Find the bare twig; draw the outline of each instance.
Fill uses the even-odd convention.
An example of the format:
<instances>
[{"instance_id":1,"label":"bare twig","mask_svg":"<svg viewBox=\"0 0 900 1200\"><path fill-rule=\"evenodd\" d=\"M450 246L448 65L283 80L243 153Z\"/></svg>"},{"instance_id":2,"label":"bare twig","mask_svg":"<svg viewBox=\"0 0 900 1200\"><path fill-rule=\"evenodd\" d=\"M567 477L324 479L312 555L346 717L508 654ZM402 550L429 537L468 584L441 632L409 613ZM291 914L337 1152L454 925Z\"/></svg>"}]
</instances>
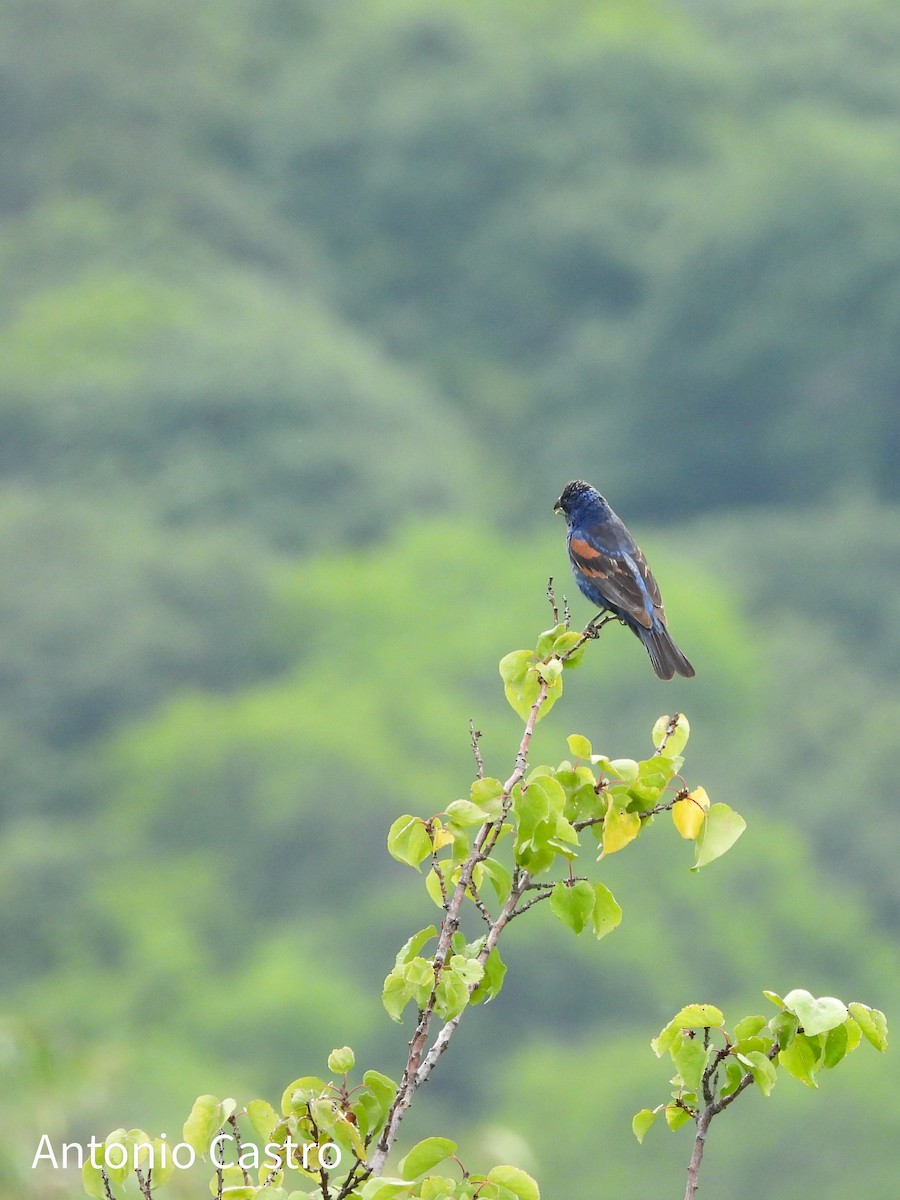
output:
<instances>
[{"instance_id":1,"label":"bare twig","mask_svg":"<svg viewBox=\"0 0 900 1200\"><path fill-rule=\"evenodd\" d=\"M233 1131L238 1162L241 1163L244 1152L240 1128L238 1122L237 1117L232 1113L228 1118L228 1123L231 1127ZM241 1165L242 1174L245 1186L249 1187L252 1186L251 1179L247 1168Z\"/></svg>"},{"instance_id":2,"label":"bare twig","mask_svg":"<svg viewBox=\"0 0 900 1200\"><path fill-rule=\"evenodd\" d=\"M559 611L553 587L553 576L548 578L547 595L550 604L555 626L559 624Z\"/></svg>"},{"instance_id":3,"label":"bare twig","mask_svg":"<svg viewBox=\"0 0 900 1200\"><path fill-rule=\"evenodd\" d=\"M446 884L442 864L438 861L437 850L432 848L431 856L432 868L438 881L442 902L442 907L446 911L448 907L448 898Z\"/></svg>"},{"instance_id":4,"label":"bare twig","mask_svg":"<svg viewBox=\"0 0 900 1200\"><path fill-rule=\"evenodd\" d=\"M480 740L482 736L481 731L475 728L474 722L471 718L469 724L471 745L476 763L478 779L483 779L485 774L483 758L480 749Z\"/></svg>"},{"instance_id":5,"label":"bare twig","mask_svg":"<svg viewBox=\"0 0 900 1200\"><path fill-rule=\"evenodd\" d=\"M669 739L675 731L679 721L683 714L677 712L669 718L663 737L654 752L654 756L660 756L664 753L665 747Z\"/></svg>"},{"instance_id":6,"label":"bare twig","mask_svg":"<svg viewBox=\"0 0 900 1200\"><path fill-rule=\"evenodd\" d=\"M585 627L576 643L559 657L564 661L572 657L587 641L596 639L599 635L600 630L607 624L617 619L614 615L609 614L601 619L599 615L590 621Z\"/></svg>"},{"instance_id":7,"label":"bare twig","mask_svg":"<svg viewBox=\"0 0 900 1200\"><path fill-rule=\"evenodd\" d=\"M493 919L488 909L482 900L478 891L473 883L470 887L469 892L469 896L473 901L478 911L487 924L490 929L493 924Z\"/></svg>"}]
</instances>

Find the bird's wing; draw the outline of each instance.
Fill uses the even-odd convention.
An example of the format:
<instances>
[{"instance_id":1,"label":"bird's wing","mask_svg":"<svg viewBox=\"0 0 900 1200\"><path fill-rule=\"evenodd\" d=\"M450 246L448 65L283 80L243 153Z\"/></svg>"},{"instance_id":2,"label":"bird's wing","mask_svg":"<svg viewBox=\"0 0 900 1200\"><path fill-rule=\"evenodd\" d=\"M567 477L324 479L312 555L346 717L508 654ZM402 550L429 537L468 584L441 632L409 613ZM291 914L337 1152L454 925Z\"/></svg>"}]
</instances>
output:
<instances>
[{"instance_id":1,"label":"bird's wing","mask_svg":"<svg viewBox=\"0 0 900 1200\"><path fill-rule=\"evenodd\" d=\"M574 531L569 541L569 551L574 566L590 580L610 605L618 609L646 628L652 627L654 615L665 624L665 616L659 589L642 553L626 530L625 537L601 537L591 531Z\"/></svg>"}]
</instances>

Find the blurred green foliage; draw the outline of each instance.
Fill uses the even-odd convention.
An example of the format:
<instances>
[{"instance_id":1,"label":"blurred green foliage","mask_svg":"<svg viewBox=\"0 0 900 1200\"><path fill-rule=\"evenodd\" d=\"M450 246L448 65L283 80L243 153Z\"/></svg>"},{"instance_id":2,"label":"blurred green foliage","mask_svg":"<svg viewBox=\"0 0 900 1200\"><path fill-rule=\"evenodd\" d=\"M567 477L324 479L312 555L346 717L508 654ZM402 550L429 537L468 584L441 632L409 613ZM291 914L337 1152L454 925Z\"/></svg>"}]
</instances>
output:
<instances>
[{"instance_id":1,"label":"blurred green foliage","mask_svg":"<svg viewBox=\"0 0 900 1200\"><path fill-rule=\"evenodd\" d=\"M198 1092L263 1091L345 1041L392 1070L400 1055L376 994L415 904L383 842L393 817L465 795L472 772L467 719L485 729L484 754L504 759L516 723L504 705L495 662L549 622L543 587L566 576L562 531L548 511L563 482L580 474L596 482L638 532L662 585L673 630L698 667L698 680L659 689L635 640L611 627L567 685L573 721L599 749L645 756L642 732L663 708L689 711L693 756L714 801L732 802L749 820L739 847L698 881L669 846L640 880L612 857L607 871L627 921L604 945L548 947L539 927L510 935L506 991L462 1034L427 1104L472 1141L524 1132L549 1191L593 1195L598 1131L571 1123L556 1146L541 1107L596 1088L601 1105L628 1074L621 1129L604 1131L602 1180L622 1199L660 1193L673 1171L631 1145L629 1115L645 1101L646 1037L700 990L745 1010L763 985L865 995L890 1012L899 994L890 963L900 898L894 862L900 524L900 286L899 11L875 0L664 0L505 4L497 0L206 0L177 8L157 0L7 0L0 17L0 545L7 568L0 601L0 1009L13 1015L0 1043L0 1091L17 1097L0 1160L3 1196L48 1195L66 1185L28 1171L34 1129L79 1139L125 1118L166 1128ZM858 1101L836 1096L830 1147L852 1117L853 1147L809 1188L796 1156L806 1117L734 1114L708 1167L721 1195L829 1195L890 1192L883 1075L858 1063ZM750 1157L761 1140L784 1147L764 1166Z\"/></svg>"}]
</instances>

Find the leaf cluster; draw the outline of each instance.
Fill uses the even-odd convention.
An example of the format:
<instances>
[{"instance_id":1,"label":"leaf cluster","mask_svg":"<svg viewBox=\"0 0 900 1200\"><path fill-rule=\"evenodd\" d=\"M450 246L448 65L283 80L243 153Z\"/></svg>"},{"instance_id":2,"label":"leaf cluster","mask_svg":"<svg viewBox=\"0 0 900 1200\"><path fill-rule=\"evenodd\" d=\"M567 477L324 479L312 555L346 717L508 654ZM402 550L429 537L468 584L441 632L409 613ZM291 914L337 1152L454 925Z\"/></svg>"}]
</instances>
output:
<instances>
[{"instance_id":1,"label":"leaf cluster","mask_svg":"<svg viewBox=\"0 0 900 1200\"><path fill-rule=\"evenodd\" d=\"M772 1018L749 1014L728 1030L721 1010L710 1004L693 1003L681 1009L650 1043L657 1058L669 1054L676 1071L670 1100L654 1109L643 1109L633 1118L633 1131L640 1142L661 1111L672 1131L705 1114L707 1120L725 1109L753 1082L764 1096L770 1095L782 1070L809 1087L817 1088L820 1071L833 1069L864 1040L883 1053L887 1048L887 1023L883 1012L856 1001L847 1005L834 997L815 997L803 989L794 989L783 998L771 991L763 993L779 1010Z\"/></svg>"}]
</instances>

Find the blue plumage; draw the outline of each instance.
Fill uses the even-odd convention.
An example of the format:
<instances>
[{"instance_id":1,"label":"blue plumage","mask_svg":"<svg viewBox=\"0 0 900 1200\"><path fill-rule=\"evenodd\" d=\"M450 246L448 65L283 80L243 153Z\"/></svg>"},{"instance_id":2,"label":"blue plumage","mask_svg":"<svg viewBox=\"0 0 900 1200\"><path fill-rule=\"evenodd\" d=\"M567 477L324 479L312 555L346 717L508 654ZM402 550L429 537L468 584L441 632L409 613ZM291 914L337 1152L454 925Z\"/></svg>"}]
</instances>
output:
<instances>
[{"instance_id":1,"label":"blue plumage","mask_svg":"<svg viewBox=\"0 0 900 1200\"><path fill-rule=\"evenodd\" d=\"M687 677L695 675L694 669L668 633L660 590L641 551L626 527L607 502L593 487L582 481L573 481L566 485L554 508L566 516L568 527L568 551L573 574L582 593L602 611L610 613L631 629L646 647L657 677L670 680L675 673Z\"/></svg>"}]
</instances>

